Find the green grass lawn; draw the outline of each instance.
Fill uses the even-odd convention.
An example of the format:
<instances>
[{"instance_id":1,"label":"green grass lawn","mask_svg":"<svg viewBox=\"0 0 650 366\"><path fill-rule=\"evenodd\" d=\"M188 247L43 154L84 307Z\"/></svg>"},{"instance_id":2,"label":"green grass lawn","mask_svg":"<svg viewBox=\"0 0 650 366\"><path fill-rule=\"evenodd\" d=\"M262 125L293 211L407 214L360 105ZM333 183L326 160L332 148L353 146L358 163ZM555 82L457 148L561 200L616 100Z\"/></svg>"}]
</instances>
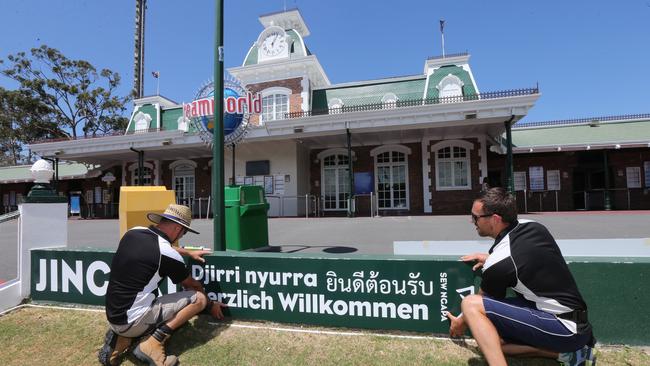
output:
<instances>
[{"instance_id":1,"label":"green grass lawn","mask_svg":"<svg viewBox=\"0 0 650 366\"><path fill-rule=\"evenodd\" d=\"M486 365L473 343L464 344L443 339L426 338L414 339L357 332L353 335L321 334L300 331L348 331L342 330L237 321L230 323L213 323L211 318L201 316L193 320L174 334L167 347L168 353L179 355L182 365L388 365ZM0 365L97 365L97 351L101 346L107 326L103 312L24 307L0 317ZM611 347L599 347L599 365L650 365L650 354L647 349L621 346ZM555 361L522 359L509 359L509 365L557 365ZM128 365L139 364L132 356L124 364ZM294 331L270 329L278 327Z\"/></svg>"}]
</instances>

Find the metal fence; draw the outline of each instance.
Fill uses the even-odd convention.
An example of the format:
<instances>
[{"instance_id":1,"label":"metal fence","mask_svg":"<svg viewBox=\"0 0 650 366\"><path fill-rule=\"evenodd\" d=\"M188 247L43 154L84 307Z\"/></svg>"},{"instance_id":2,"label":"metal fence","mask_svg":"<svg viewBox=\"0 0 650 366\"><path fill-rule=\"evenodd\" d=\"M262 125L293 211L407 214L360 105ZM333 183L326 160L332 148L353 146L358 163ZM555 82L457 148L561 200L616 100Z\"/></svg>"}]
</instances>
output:
<instances>
[{"instance_id":1,"label":"metal fence","mask_svg":"<svg viewBox=\"0 0 650 366\"><path fill-rule=\"evenodd\" d=\"M643 194L643 188L613 188L608 190L602 189L597 189L582 191L574 191L570 197L573 201L564 205L563 210L571 209L576 210L601 210L606 209L607 205L605 192L609 193L609 209L622 209L631 210L633 201L632 197L634 193ZM533 212L556 211L560 211L560 197L561 191L553 190L534 191L525 190L515 192L520 211L524 213Z\"/></svg>"}]
</instances>

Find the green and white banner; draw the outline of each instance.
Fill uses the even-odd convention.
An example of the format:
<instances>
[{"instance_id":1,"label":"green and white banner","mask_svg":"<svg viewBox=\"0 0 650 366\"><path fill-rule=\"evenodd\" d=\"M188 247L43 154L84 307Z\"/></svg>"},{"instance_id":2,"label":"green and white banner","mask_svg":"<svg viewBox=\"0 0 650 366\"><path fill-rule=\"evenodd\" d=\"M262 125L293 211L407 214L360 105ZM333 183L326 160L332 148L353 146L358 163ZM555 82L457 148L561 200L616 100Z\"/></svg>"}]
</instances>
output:
<instances>
[{"instance_id":1,"label":"green and white banner","mask_svg":"<svg viewBox=\"0 0 650 366\"><path fill-rule=\"evenodd\" d=\"M206 264L190 264L191 274L204 285L209 297L230 305L226 313L232 317L331 326L444 333L448 331L447 310L458 314L461 298L475 292L475 280L470 266L451 258L375 256L354 256L350 257L257 253L233 253L227 252L205 256ZM32 299L39 301L52 301L98 305L103 305L113 252L101 252L57 250L33 250L32 255ZM161 285L161 293L176 292L176 287L168 281Z\"/></svg>"}]
</instances>

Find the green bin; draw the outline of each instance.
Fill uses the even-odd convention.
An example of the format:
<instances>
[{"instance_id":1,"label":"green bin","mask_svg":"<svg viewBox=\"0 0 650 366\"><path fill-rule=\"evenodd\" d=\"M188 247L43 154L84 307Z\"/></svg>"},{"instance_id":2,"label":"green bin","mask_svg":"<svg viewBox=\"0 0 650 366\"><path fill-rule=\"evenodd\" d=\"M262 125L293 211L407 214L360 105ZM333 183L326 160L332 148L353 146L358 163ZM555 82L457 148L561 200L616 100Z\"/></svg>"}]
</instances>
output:
<instances>
[{"instance_id":1,"label":"green bin","mask_svg":"<svg viewBox=\"0 0 650 366\"><path fill-rule=\"evenodd\" d=\"M225 214L226 236L226 248L232 250L238 251L268 246L268 225L267 214L269 207L264 195L263 187L257 186L229 186L225 188Z\"/></svg>"}]
</instances>

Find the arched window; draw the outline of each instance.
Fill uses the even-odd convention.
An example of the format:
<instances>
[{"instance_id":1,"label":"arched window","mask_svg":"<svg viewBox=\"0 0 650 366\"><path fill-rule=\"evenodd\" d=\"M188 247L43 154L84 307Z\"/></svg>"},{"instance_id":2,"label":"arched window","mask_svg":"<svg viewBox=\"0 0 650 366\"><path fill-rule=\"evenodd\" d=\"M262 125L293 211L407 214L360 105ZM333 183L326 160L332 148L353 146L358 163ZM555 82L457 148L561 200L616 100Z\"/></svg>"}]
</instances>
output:
<instances>
[{"instance_id":1,"label":"arched window","mask_svg":"<svg viewBox=\"0 0 650 366\"><path fill-rule=\"evenodd\" d=\"M431 148L435 155L436 173L436 190L448 190L471 189L470 152L472 144L465 141L447 141L435 145Z\"/></svg>"},{"instance_id":2,"label":"arched window","mask_svg":"<svg viewBox=\"0 0 650 366\"><path fill-rule=\"evenodd\" d=\"M398 97L393 93L386 93L382 98L381 100L383 104L384 108L395 108L397 105Z\"/></svg>"},{"instance_id":3,"label":"arched window","mask_svg":"<svg viewBox=\"0 0 650 366\"><path fill-rule=\"evenodd\" d=\"M274 120L281 120L286 119L286 115L289 111L289 97L291 94L291 89L280 87L267 88L261 93L262 99L262 109L261 122L263 123Z\"/></svg>"},{"instance_id":4,"label":"arched window","mask_svg":"<svg viewBox=\"0 0 650 366\"><path fill-rule=\"evenodd\" d=\"M348 206L348 201L350 194L348 158L346 149L331 149L321 152L318 156L321 162L321 175L322 179L321 192L324 199L324 210L347 210Z\"/></svg>"},{"instance_id":5,"label":"arched window","mask_svg":"<svg viewBox=\"0 0 650 366\"><path fill-rule=\"evenodd\" d=\"M439 98L442 98L440 102L445 103L456 102L455 98L451 97L463 97L463 92L462 88L464 84L457 76L450 74L441 80L437 87L439 94Z\"/></svg>"},{"instance_id":6,"label":"arched window","mask_svg":"<svg viewBox=\"0 0 650 366\"><path fill-rule=\"evenodd\" d=\"M372 150L370 154L375 157L375 175L376 179L375 184L379 209L409 209L408 170L408 154L412 153L409 148L399 145L383 146Z\"/></svg>"},{"instance_id":7,"label":"arched window","mask_svg":"<svg viewBox=\"0 0 650 366\"><path fill-rule=\"evenodd\" d=\"M195 162L188 160L179 160L170 164L170 168L172 171L172 178L173 186L176 196L176 200L178 204L186 205L191 207L195 196L195 170L197 166Z\"/></svg>"},{"instance_id":8,"label":"arched window","mask_svg":"<svg viewBox=\"0 0 650 366\"><path fill-rule=\"evenodd\" d=\"M343 101L339 98L331 98L328 103L329 114L337 114L342 112L343 105L344 105Z\"/></svg>"},{"instance_id":9,"label":"arched window","mask_svg":"<svg viewBox=\"0 0 650 366\"><path fill-rule=\"evenodd\" d=\"M148 186L152 185L153 181L153 168L152 164L148 163L144 163L143 168L143 185ZM133 186L137 186L141 184L139 184L139 173L138 164L137 163L130 165L129 169L131 173L131 182Z\"/></svg>"},{"instance_id":10,"label":"arched window","mask_svg":"<svg viewBox=\"0 0 650 366\"><path fill-rule=\"evenodd\" d=\"M135 127L134 129L136 133L144 132L148 132L152 118L151 116L142 112L138 112L135 116L134 119L135 123Z\"/></svg>"}]
</instances>

